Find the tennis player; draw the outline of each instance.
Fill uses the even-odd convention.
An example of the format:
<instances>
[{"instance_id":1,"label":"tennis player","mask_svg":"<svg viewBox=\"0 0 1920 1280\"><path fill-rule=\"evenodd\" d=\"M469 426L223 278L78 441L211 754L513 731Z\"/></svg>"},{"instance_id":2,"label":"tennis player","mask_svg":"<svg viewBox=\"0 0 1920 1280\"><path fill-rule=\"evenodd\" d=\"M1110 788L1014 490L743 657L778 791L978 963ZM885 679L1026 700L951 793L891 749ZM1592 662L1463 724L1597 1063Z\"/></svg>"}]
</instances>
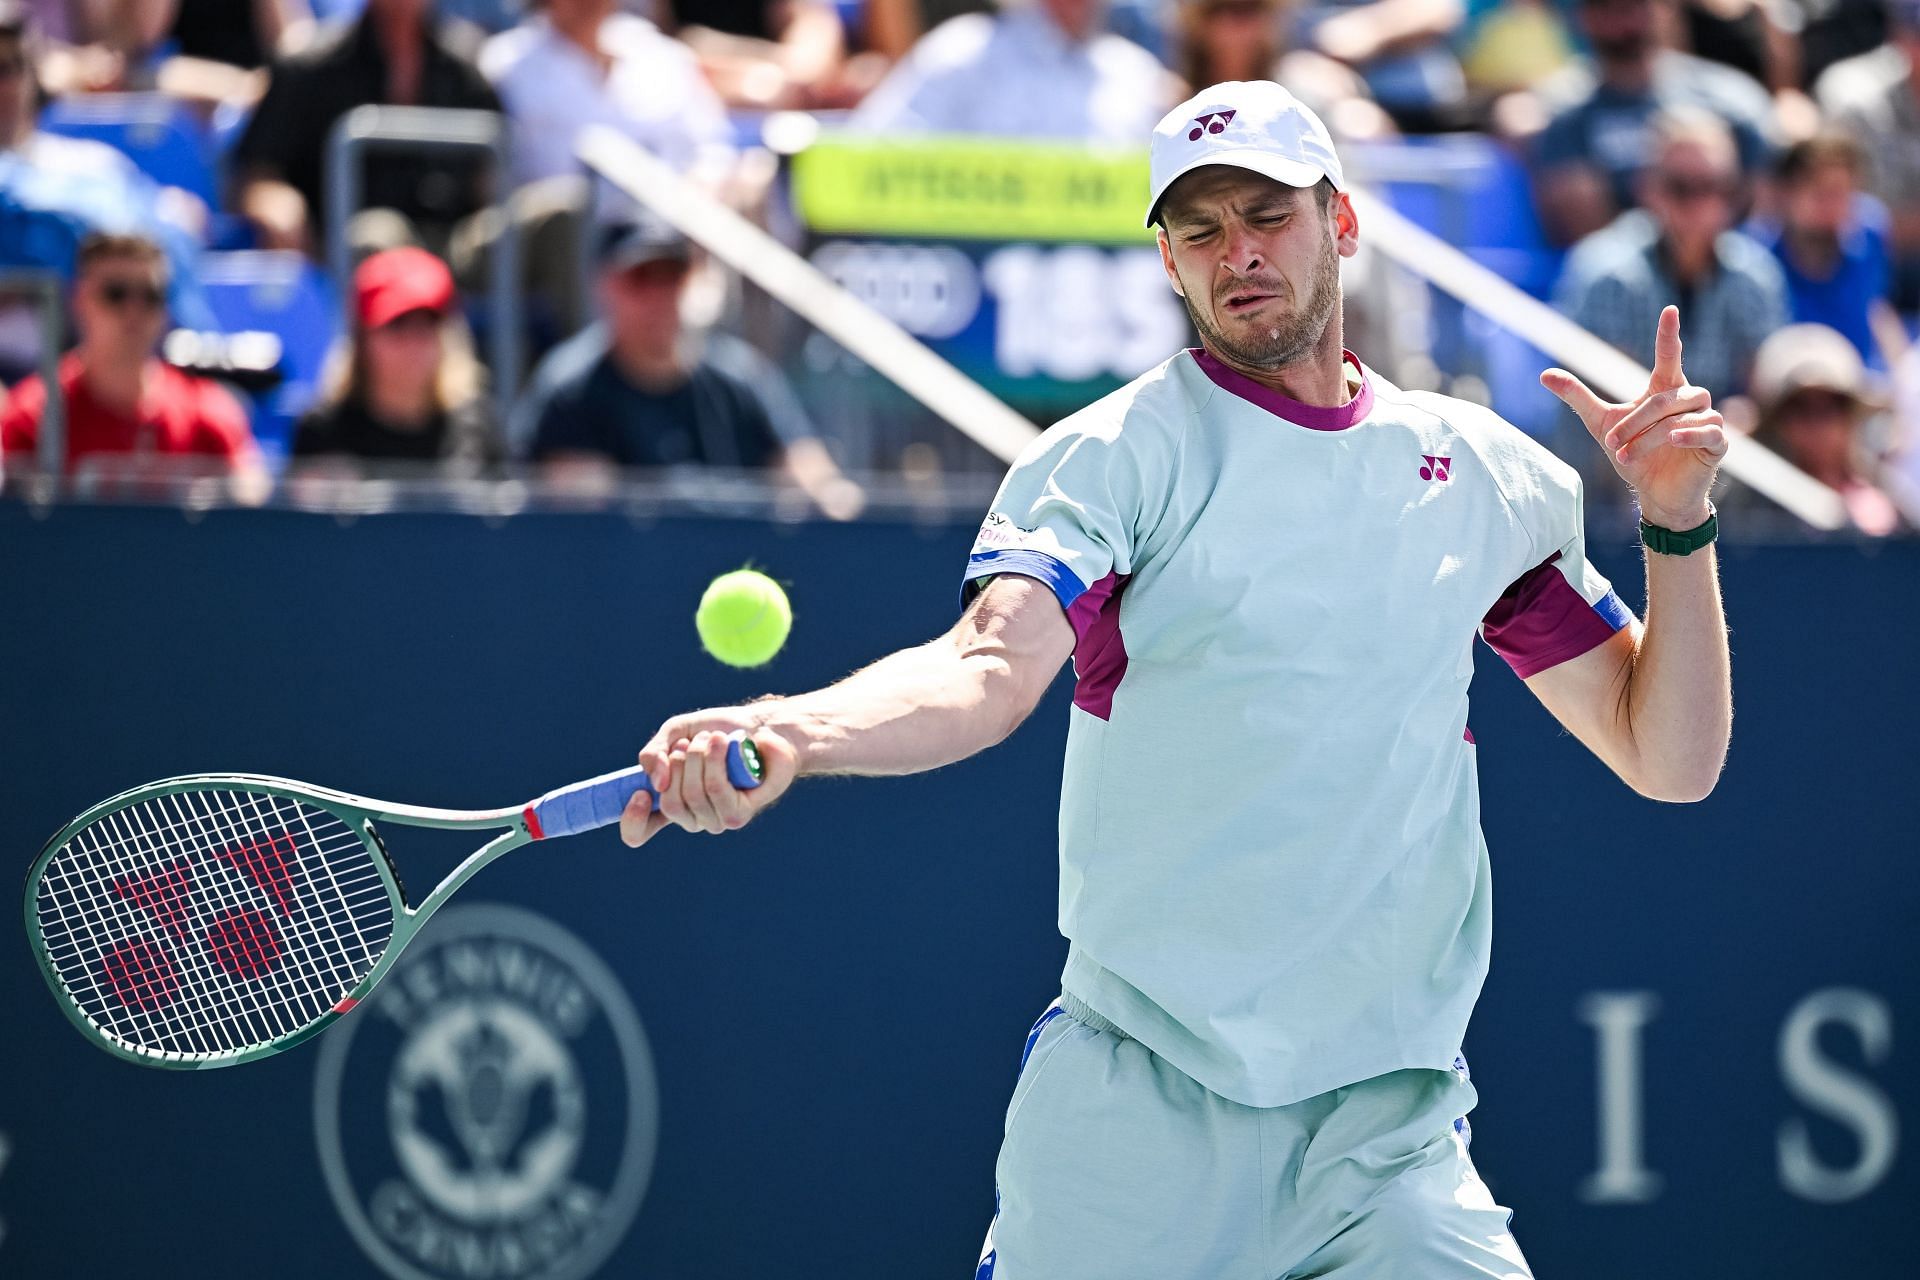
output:
<instances>
[{"instance_id":1,"label":"tennis player","mask_svg":"<svg viewBox=\"0 0 1920 1280\"><path fill-rule=\"evenodd\" d=\"M1476 632L1507 660L1554 716L1640 794L1668 801L1700 800L1715 785L1729 737L1730 677L1708 497L1727 438L1707 391L1685 384L1677 312L1660 317L1652 384L1634 404L1609 404L1559 369L1542 380L1575 410L1639 500L1646 546L1647 620L1640 623L1585 557L1578 474L1484 407L1396 388L1343 350L1339 259L1356 252L1361 230L1323 123L1275 83L1210 87L1163 119L1152 136L1149 212L1171 287L1184 298L1202 342L1042 434L1009 472L967 562L964 615L950 632L819 691L672 719L639 756L664 784L657 813L639 796L621 824L630 845L671 824L706 833L741 827L803 774L893 774L932 769L996 744L1026 717L1070 654L1076 677L1060 816L1060 927L1071 943L1060 998L1030 1034L997 1166L998 1209L977 1274L997 1280L1422 1280L1530 1274L1501 1208L1474 1172L1464 1118L1476 1101L1459 1048L1487 967L1491 905L1467 700ZM725 781L726 735L751 733L770 762L766 786L740 793Z\"/></svg>"}]
</instances>

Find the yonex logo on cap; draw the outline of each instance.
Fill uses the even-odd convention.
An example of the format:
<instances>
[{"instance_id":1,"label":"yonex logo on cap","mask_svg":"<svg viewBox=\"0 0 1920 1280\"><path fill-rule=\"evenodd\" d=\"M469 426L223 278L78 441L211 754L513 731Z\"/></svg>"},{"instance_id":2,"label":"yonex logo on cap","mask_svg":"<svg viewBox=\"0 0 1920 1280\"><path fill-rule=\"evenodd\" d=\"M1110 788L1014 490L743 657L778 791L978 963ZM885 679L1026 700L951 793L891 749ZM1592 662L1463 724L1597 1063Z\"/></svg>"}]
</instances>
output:
<instances>
[{"instance_id":1,"label":"yonex logo on cap","mask_svg":"<svg viewBox=\"0 0 1920 1280\"><path fill-rule=\"evenodd\" d=\"M1172 184L1206 164L1236 166L1289 186L1309 188L1325 178L1338 190L1345 185L1333 143L1320 119L1282 86L1271 81L1222 83L1208 87L1166 113L1155 126L1150 143L1147 225L1158 223L1160 201Z\"/></svg>"},{"instance_id":2,"label":"yonex logo on cap","mask_svg":"<svg viewBox=\"0 0 1920 1280\"><path fill-rule=\"evenodd\" d=\"M1189 141L1199 141L1205 134L1220 135L1237 113L1232 110L1204 114L1193 120L1192 127L1187 135Z\"/></svg>"}]
</instances>

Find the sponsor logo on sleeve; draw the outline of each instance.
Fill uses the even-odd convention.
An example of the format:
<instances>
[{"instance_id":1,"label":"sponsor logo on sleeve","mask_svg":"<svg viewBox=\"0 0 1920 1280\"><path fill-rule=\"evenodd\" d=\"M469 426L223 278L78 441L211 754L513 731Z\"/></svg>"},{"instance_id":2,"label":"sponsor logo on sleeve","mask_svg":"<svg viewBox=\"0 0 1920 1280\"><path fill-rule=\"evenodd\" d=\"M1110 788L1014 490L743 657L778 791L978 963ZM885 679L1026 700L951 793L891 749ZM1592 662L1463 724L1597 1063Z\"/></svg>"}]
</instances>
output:
<instances>
[{"instance_id":1,"label":"sponsor logo on sleeve","mask_svg":"<svg viewBox=\"0 0 1920 1280\"><path fill-rule=\"evenodd\" d=\"M1036 532L1016 526L1006 515L996 512L988 515L977 536L973 548L975 554L988 551L1015 548L1028 545Z\"/></svg>"}]
</instances>

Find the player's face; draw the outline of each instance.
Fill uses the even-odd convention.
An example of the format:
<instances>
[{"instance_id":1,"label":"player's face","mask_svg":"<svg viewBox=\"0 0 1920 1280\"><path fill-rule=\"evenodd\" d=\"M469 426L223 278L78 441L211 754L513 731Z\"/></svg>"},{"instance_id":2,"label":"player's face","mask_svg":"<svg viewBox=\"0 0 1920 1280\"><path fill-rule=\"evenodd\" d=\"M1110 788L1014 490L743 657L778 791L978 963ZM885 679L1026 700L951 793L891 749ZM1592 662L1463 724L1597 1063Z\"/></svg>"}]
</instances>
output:
<instances>
[{"instance_id":1,"label":"player's face","mask_svg":"<svg viewBox=\"0 0 1920 1280\"><path fill-rule=\"evenodd\" d=\"M1293 188L1234 166L1209 166L1182 177L1169 191L1162 208L1161 250L1166 270L1207 347L1229 363L1245 369L1274 370L1299 362L1320 344L1341 301L1338 259L1357 251L1357 224L1345 193L1334 193L1323 211L1312 188Z\"/></svg>"}]
</instances>

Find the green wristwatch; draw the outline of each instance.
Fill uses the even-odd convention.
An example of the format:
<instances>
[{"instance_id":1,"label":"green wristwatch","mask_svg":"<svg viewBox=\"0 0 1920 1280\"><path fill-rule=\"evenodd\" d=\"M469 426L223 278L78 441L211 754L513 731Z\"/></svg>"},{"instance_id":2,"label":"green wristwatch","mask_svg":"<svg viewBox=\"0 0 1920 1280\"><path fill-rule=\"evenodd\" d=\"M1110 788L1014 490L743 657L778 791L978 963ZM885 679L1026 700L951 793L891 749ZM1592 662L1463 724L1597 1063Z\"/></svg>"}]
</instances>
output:
<instances>
[{"instance_id":1,"label":"green wristwatch","mask_svg":"<svg viewBox=\"0 0 1920 1280\"><path fill-rule=\"evenodd\" d=\"M1717 537L1717 510L1709 503L1709 516L1703 523L1689 530L1675 531L1648 522L1643 518L1639 524L1641 541L1656 554L1686 556L1714 542Z\"/></svg>"}]
</instances>

